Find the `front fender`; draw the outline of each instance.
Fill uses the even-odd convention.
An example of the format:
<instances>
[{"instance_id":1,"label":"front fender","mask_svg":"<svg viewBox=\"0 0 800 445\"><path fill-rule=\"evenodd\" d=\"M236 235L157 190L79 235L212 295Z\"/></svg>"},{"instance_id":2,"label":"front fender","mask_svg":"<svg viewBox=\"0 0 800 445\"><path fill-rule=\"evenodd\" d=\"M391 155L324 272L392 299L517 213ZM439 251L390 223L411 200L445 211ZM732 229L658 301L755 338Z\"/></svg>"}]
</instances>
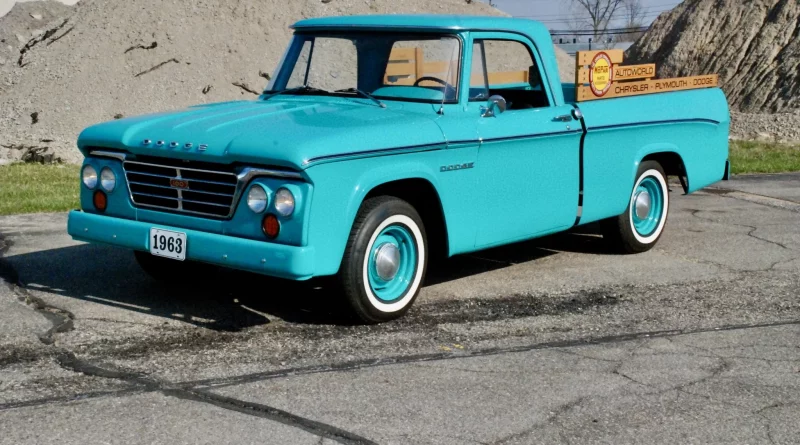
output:
<instances>
[{"instance_id":1,"label":"front fender","mask_svg":"<svg viewBox=\"0 0 800 445\"><path fill-rule=\"evenodd\" d=\"M354 189L354 193L349 197L348 202L346 215L350 226L351 226L362 203L369 192L381 185L392 182L409 179L422 179L427 181L432 184L435 189L438 189L437 180L433 172L428 166L421 162L415 161L408 161L401 163L381 166L364 172L356 181L357 185Z\"/></svg>"},{"instance_id":2,"label":"front fender","mask_svg":"<svg viewBox=\"0 0 800 445\"><path fill-rule=\"evenodd\" d=\"M407 179L422 179L428 181L438 190L438 181L435 170L436 162L431 162L430 155L425 153L393 157L389 163L385 157L368 158L317 165L306 170L314 185L315 191L311 204L310 221L308 226L309 242L315 249L315 274L320 276L337 274L350 232L357 213L367 194L376 187L389 182Z\"/></svg>"}]
</instances>

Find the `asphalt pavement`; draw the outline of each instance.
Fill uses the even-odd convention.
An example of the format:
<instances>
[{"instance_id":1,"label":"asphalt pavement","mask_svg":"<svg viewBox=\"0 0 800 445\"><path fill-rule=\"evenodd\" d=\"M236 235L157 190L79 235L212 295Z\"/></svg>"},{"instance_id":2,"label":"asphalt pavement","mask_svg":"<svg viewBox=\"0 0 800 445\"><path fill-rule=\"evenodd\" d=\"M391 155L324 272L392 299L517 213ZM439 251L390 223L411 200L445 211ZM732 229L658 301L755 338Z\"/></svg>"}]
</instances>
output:
<instances>
[{"instance_id":1,"label":"asphalt pavement","mask_svg":"<svg viewBox=\"0 0 800 445\"><path fill-rule=\"evenodd\" d=\"M328 280L300 284L221 270L171 287L160 286L139 270L129 251L75 242L65 234L66 214L0 216L0 444L170 443L367 444L694 443L797 443L800 432L800 251L800 174L737 177L687 197L675 186L666 233L653 251L633 257L611 254L593 227L450 259L433 271L415 306L404 319L378 326L351 326Z\"/></svg>"}]
</instances>

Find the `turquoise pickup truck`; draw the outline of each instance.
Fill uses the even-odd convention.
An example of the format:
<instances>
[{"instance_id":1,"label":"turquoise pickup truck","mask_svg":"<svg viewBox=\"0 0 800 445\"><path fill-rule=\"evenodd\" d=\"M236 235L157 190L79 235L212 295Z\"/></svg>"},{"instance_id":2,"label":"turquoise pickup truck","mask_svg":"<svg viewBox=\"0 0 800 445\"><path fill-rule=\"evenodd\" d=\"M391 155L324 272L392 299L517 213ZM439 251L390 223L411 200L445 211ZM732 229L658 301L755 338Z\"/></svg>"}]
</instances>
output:
<instances>
[{"instance_id":1,"label":"turquoise pickup truck","mask_svg":"<svg viewBox=\"0 0 800 445\"><path fill-rule=\"evenodd\" d=\"M354 314L366 324L391 320L405 313L419 294L429 261L551 234L599 221L606 237L621 251L635 253L651 250L663 232L670 204L667 176L679 177L687 194L728 177L729 110L723 92L711 84L674 92L653 87L627 87L616 92L657 93L579 101L576 94L584 85L562 84L550 35L544 26L531 20L480 17L393 15L318 18L300 21L267 89L255 99L192 106L184 110L120 119L92 126L81 132L77 145L85 156L81 181L81 209L69 213L68 233L77 240L129 248L145 271L165 280L191 280L193 268L206 263L293 280L335 275ZM595 99L605 94L614 78L608 73L618 56L601 52L589 68Z\"/></svg>"}]
</instances>

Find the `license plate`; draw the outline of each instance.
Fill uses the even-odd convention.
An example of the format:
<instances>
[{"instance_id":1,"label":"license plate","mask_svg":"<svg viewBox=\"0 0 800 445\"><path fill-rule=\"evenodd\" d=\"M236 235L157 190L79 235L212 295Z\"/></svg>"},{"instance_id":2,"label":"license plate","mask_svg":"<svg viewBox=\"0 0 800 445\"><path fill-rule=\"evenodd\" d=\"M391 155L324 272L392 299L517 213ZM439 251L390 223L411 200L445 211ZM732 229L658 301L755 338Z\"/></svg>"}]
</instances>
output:
<instances>
[{"instance_id":1,"label":"license plate","mask_svg":"<svg viewBox=\"0 0 800 445\"><path fill-rule=\"evenodd\" d=\"M185 260L185 254L187 247L187 238L186 233L163 230L161 229L151 228L150 233L150 252L152 255L164 257L182 261Z\"/></svg>"}]
</instances>

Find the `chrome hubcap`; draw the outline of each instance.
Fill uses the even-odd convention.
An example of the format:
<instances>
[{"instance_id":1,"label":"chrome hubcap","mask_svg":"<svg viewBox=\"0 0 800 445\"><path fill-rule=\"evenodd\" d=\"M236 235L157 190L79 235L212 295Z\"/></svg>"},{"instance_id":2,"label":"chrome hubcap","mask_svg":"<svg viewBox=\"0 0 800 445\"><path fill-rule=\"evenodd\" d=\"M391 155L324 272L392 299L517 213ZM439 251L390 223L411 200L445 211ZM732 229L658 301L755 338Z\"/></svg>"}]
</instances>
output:
<instances>
[{"instance_id":1,"label":"chrome hubcap","mask_svg":"<svg viewBox=\"0 0 800 445\"><path fill-rule=\"evenodd\" d=\"M648 191L642 191L636 195L635 202L635 209L636 215L639 219L643 219L647 218L650 212L651 206L651 197Z\"/></svg>"},{"instance_id":2,"label":"chrome hubcap","mask_svg":"<svg viewBox=\"0 0 800 445\"><path fill-rule=\"evenodd\" d=\"M375 270L380 278L385 281L389 281L393 279L399 270L401 257L399 248L395 245L391 243L385 243L379 247L375 253Z\"/></svg>"}]
</instances>

